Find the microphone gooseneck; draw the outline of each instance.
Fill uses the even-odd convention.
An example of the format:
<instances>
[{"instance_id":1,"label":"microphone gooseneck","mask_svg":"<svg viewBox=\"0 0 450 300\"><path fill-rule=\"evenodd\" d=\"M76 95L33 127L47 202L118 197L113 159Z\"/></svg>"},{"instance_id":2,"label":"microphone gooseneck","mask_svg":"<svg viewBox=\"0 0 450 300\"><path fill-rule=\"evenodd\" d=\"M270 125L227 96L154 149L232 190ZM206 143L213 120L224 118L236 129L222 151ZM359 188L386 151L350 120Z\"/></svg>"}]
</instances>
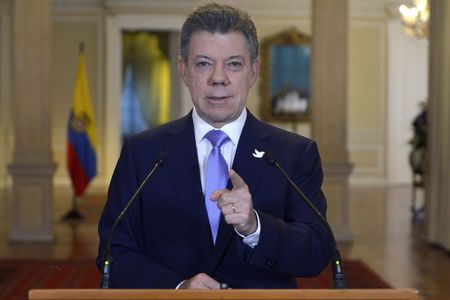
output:
<instances>
[{"instance_id":1,"label":"microphone gooseneck","mask_svg":"<svg viewBox=\"0 0 450 300\"><path fill-rule=\"evenodd\" d=\"M345 288L346 286L344 276L343 269L340 252L339 252L334 234L328 222L324 216L310 200L300 189L292 180L271 153L265 153L266 158L269 165L274 166L278 169L287 180L291 186L297 193L308 205L316 214L321 221L327 229L331 237L332 242L331 261L331 265L333 272L333 278L334 288Z\"/></svg>"},{"instance_id":2,"label":"microphone gooseneck","mask_svg":"<svg viewBox=\"0 0 450 300\"><path fill-rule=\"evenodd\" d=\"M112 239L114 235L116 229L119 223L123 217L135 200L140 193L147 182L153 175L159 167L165 163L166 157L166 153L162 152L158 154L157 158L153 167L146 177L139 186L138 188L117 217L114 222L110 229L107 240L103 256L102 272L101 276L100 287L104 289L110 288L110 267L112 259L111 252L111 247Z\"/></svg>"}]
</instances>

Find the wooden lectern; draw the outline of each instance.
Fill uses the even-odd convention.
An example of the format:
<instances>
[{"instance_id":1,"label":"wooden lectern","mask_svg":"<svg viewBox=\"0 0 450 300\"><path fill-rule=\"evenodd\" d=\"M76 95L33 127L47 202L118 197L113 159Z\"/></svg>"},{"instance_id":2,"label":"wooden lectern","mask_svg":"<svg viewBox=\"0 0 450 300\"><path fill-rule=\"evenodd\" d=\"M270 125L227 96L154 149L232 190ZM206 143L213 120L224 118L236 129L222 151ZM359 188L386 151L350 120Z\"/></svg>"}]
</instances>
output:
<instances>
[{"instance_id":1,"label":"wooden lectern","mask_svg":"<svg viewBox=\"0 0 450 300\"><path fill-rule=\"evenodd\" d=\"M29 299L32 300L63 300L67 299L76 300L88 300L133 299L151 299L174 300L179 299L186 300L209 299L256 300L276 300L280 299L303 300L323 299L334 300L354 299L363 300L418 300L418 291L410 289L310 289L268 290L255 289L251 290L193 290L133 289L35 289L29 291Z\"/></svg>"}]
</instances>

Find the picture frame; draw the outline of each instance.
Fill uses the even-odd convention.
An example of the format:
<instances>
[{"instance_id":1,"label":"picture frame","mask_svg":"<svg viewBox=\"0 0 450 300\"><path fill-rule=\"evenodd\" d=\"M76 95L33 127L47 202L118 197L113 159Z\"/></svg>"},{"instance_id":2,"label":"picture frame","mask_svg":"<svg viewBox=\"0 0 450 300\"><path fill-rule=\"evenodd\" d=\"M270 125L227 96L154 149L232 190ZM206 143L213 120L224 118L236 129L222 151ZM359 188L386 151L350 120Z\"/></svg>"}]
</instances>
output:
<instances>
[{"instance_id":1,"label":"picture frame","mask_svg":"<svg viewBox=\"0 0 450 300\"><path fill-rule=\"evenodd\" d=\"M310 104L311 86L310 78L311 36L301 32L294 27L275 34L264 39L261 43L261 80L260 89L262 117L264 121L299 122L309 122L311 102Z\"/></svg>"}]
</instances>

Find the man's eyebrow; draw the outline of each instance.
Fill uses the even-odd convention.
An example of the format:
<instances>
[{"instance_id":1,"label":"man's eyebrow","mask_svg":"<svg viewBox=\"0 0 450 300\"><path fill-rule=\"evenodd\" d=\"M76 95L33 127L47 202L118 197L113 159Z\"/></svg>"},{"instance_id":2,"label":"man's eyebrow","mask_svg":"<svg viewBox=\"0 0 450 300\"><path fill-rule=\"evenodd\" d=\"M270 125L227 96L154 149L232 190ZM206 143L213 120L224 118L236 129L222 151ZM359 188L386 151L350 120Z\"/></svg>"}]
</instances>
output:
<instances>
[{"instance_id":1,"label":"man's eyebrow","mask_svg":"<svg viewBox=\"0 0 450 300\"><path fill-rule=\"evenodd\" d=\"M196 59L206 59L211 60L213 59L206 55L197 55L193 58Z\"/></svg>"},{"instance_id":2,"label":"man's eyebrow","mask_svg":"<svg viewBox=\"0 0 450 300\"><path fill-rule=\"evenodd\" d=\"M235 56L231 56L226 59L227 60L239 59L243 60L245 58L241 55L233 55Z\"/></svg>"},{"instance_id":3,"label":"man's eyebrow","mask_svg":"<svg viewBox=\"0 0 450 300\"><path fill-rule=\"evenodd\" d=\"M234 55L232 56L231 56L225 59L227 61L231 60L236 59L244 60L244 57L241 55ZM193 58L196 59L203 59L214 60L214 59L206 55L197 55Z\"/></svg>"}]
</instances>

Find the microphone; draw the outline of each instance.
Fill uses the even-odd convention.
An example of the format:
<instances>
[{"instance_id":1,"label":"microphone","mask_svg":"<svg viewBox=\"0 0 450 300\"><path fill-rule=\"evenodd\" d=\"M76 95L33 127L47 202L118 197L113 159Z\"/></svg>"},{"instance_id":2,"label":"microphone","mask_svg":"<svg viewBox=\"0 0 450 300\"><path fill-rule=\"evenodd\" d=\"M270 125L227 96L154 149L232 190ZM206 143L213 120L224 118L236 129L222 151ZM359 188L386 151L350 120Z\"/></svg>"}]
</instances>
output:
<instances>
[{"instance_id":1,"label":"microphone","mask_svg":"<svg viewBox=\"0 0 450 300\"><path fill-rule=\"evenodd\" d=\"M271 153L265 153L268 164L277 168L287 180L291 186L297 193L308 205L315 213L321 221L325 226L331 237L332 242L331 259L331 264L333 272L333 278L334 288L338 288L341 289L346 287L343 271L343 269L340 252L337 247L336 240L332 230L328 222L324 216L311 201L300 189L292 180Z\"/></svg>"},{"instance_id":2,"label":"microphone","mask_svg":"<svg viewBox=\"0 0 450 300\"><path fill-rule=\"evenodd\" d=\"M166 157L166 152L160 152L157 156L153 167L146 177L139 186L133 195L127 203L120 213L116 218L109 232L108 237L103 256L103 261L101 278L100 287L104 289L110 288L110 265L112 261L111 250L111 245L113 236L115 232L116 228L126 212L140 193L147 182L153 175L159 167L165 163Z\"/></svg>"}]
</instances>

